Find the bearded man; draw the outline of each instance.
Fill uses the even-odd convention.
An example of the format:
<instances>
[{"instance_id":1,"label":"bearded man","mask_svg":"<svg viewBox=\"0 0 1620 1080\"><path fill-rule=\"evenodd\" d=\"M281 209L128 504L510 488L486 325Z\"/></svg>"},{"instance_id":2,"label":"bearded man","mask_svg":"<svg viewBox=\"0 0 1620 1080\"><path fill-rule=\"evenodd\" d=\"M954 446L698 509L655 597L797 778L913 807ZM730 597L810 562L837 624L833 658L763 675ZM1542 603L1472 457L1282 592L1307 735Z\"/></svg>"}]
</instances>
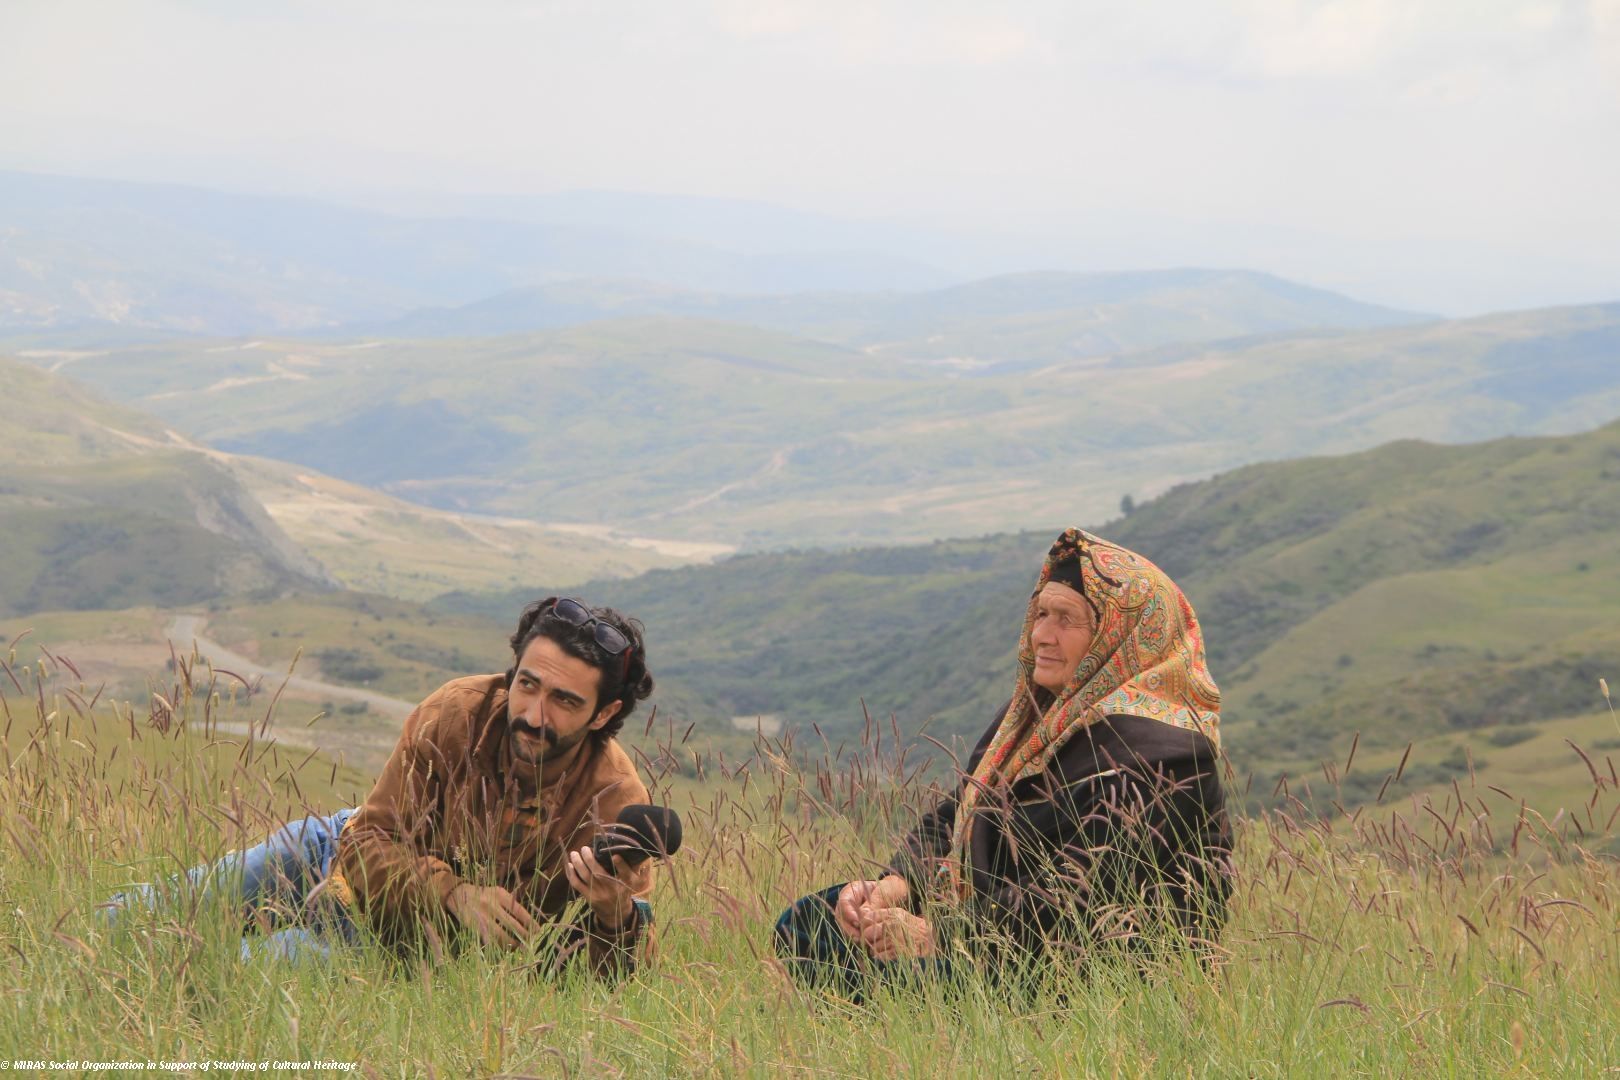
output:
<instances>
[{"instance_id":1,"label":"bearded man","mask_svg":"<svg viewBox=\"0 0 1620 1080\"><path fill-rule=\"evenodd\" d=\"M258 945L244 940L244 954L325 955L333 937L359 943L361 924L397 951L454 947L470 941L513 950L544 938L557 964L583 953L592 972L610 976L633 970L636 946L650 918L651 865L614 855L605 867L593 853L592 842L615 822L624 807L648 802L648 791L616 737L627 718L653 691L640 624L608 608L591 608L574 599L551 597L526 607L510 640L513 664L506 673L468 676L444 684L415 708L371 792L360 806L288 824L263 843L189 872L191 887L241 902L244 916L263 924L297 920ZM150 909L162 898L151 884L112 898L113 917L133 900ZM574 899L585 900L582 917L563 922Z\"/></svg>"}]
</instances>

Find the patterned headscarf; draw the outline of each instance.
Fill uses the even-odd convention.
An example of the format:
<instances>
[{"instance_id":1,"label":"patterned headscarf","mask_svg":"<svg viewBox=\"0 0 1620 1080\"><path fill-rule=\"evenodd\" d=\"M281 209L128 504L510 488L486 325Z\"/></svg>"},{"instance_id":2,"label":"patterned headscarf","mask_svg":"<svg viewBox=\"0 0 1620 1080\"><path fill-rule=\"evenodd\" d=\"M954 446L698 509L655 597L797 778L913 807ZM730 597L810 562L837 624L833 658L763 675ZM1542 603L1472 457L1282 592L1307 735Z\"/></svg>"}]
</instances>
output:
<instances>
[{"instance_id":1,"label":"patterned headscarf","mask_svg":"<svg viewBox=\"0 0 1620 1080\"><path fill-rule=\"evenodd\" d=\"M1072 527L1052 544L1030 600L1020 638L1018 675L1010 706L964 790L957 811L954 844L958 872L967 855L975 807L989 788L1011 784L1044 771L1069 737L1111 714L1138 716L1201 732L1219 746L1220 693L1208 670L1200 626L1188 601L1171 579L1145 557ZM1096 616L1096 634L1070 681L1043 712L1038 708L1031 637L1040 591L1052 580L1081 585L1080 594Z\"/></svg>"}]
</instances>

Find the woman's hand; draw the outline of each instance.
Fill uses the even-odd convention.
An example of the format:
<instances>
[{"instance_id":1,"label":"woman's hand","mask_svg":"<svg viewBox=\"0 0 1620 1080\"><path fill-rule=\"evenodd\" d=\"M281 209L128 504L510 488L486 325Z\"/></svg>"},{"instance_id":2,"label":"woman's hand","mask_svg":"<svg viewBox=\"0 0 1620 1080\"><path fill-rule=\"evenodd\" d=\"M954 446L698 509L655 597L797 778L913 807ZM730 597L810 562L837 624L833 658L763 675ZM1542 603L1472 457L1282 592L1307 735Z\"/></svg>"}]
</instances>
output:
<instances>
[{"instance_id":1,"label":"woman's hand","mask_svg":"<svg viewBox=\"0 0 1620 1080\"><path fill-rule=\"evenodd\" d=\"M622 856L612 855L612 871L601 866L589 845L569 853L565 868L567 879L575 891L589 903L599 924L609 928L621 927L632 915L634 894L648 890L651 883L651 866L645 861L634 867L627 867Z\"/></svg>"},{"instance_id":2,"label":"woman's hand","mask_svg":"<svg viewBox=\"0 0 1620 1080\"><path fill-rule=\"evenodd\" d=\"M869 909L864 913L867 920L862 930L862 940L876 959L887 961L908 958L929 958L935 954L936 948L932 929L928 921L901 908L892 907L874 911Z\"/></svg>"},{"instance_id":3,"label":"woman's hand","mask_svg":"<svg viewBox=\"0 0 1620 1080\"><path fill-rule=\"evenodd\" d=\"M878 882L871 880L858 880L847 883L840 892L834 907L835 920L842 933L852 941L859 941L861 928L860 913Z\"/></svg>"},{"instance_id":4,"label":"woman's hand","mask_svg":"<svg viewBox=\"0 0 1620 1080\"><path fill-rule=\"evenodd\" d=\"M863 931L873 914L893 910L904 910L910 896L910 887L904 878L891 874L878 881L868 880L852 881L842 889L835 905L835 920L842 931L851 941L864 942Z\"/></svg>"}]
</instances>

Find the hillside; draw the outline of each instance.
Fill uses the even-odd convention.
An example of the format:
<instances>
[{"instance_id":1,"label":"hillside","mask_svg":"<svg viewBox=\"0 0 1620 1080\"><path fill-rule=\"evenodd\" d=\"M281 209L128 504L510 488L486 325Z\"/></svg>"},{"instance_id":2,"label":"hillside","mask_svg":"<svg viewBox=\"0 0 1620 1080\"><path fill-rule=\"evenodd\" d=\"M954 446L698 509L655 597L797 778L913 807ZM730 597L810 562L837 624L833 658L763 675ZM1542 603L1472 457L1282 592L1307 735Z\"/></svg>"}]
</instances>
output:
<instances>
[{"instance_id":1,"label":"hillside","mask_svg":"<svg viewBox=\"0 0 1620 1080\"><path fill-rule=\"evenodd\" d=\"M1580 430L1620 413L1620 305L1599 305L1360 331L1164 347L1121 356L1076 359L1030 372L973 375L873 352L735 324L677 319L625 319L509 338L328 343L280 340L170 343L92 352L48 361L120 400L152 411L193 438L231 451L286 460L440 509L606 527L627 535L758 548L925 540L1048 525L1056 517L1106 521L1129 493L1139 501L1174 486L1252 462L1358 450L1405 437L1447 442Z\"/></svg>"},{"instance_id":2,"label":"hillside","mask_svg":"<svg viewBox=\"0 0 1620 1080\"><path fill-rule=\"evenodd\" d=\"M67 666L42 659L0 682L6 725L0 733L0 868L8 909L0 945L14 960L0 1039L64 1073L117 1074L150 1061L182 1074L276 1061L290 1074L659 1076L752 1075L1135 1076L1187 1071L1248 1076L1603 1074L1620 1044L1620 972L1613 963L1614 789L1608 777L1588 779L1579 793L1583 814L1541 814L1468 779L1432 799L1319 821L1302 814L1236 820L1230 909L1218 942L1218 967L1140 933L1123 956L1096 949L1083 967L1036 952L1013 992L1002 968L962 962L944 979L877 988L858 1005L789 982L770 957L777 913L812 887L882 863L914 806L933 800L928 778L867 753L830 762L774 750L704 783L656 781L653 797L683 815L685 842L652 893L659 930L634 975L611 985L585 977L552 977L554 953L465 947L411 966L364 934L351 944L311 917L309 935L334 946L321 962L279 962L262 937L279 924L268 905L248 921L227 897L180 889L155 911L109 912L109 896L250 846L284 823L356 803L375 772L259 733L260 708L221 700L205 671L149 673L155 693L134 705L84 704L90 693Z\"/></svg>"},{"instance_id":3,"label":"hillside","mask_svg":"<svg viewBox=\"0 0 1620 1080\"><path fill-rule=\"evenodd\" d=\"M1456 448L1405 441L1359 455L1253 467L1171 492L1115 529L1123 540L1152 553L1194 593L1211 624L1212 657L1248 718L1264 728L1277 751L1306 754L1375 717L1386 743L1406 737L1562 717L1597 708L1596 681L1616 659L1620 627L1613 617L1620 588L1620 423L1585 434L1550 439L1507 439Z\"/></svg>"},{"instance_id":4,"label":"hillside","mask_svg":"<svg viewBox=\"0 0 1620 1080\"><path fill-rule=\"evenodd\" d=\"M960 370L1022 370L1081 357L1116 355L1165 345L1324 329L1359 329L1422 321L1422 317L1363 303L1248 270L1188 270L1129 273L1030 273L1010 275L919 293L828 293L776 296L744 296L693 292L645 282L581 280L534 286L453 309L424 310L359 332L391 338L493 336L539 331L610 318L666 316L735 322L864 349L869 355Z\"/></svg>"},{"instance_id":5,"label":"hillside","mask_svg":"<svg viewBox=\"0 0 1620 1080\"><path fill-rule=\"evenodd\" d=\"M1393 763L1409 739L1421 741L1419 781L1465 772L1467 752L1500 768L1558 753L1558 768L1583 768L1561 745L1565 734L1587 742L1620 736L1600 710L1597 678L1620 675L1620 498L1619 422L1587 434L1448 447L1406 441L1350 456L1254 466L1174 490L1099 531L1156 559L1184 586L1205 623L1214 671L1226 692L1227 745L1238 767L1265 775L1310 773L1361 734L1361 761ZM900 548L756 555L581 587L578 593L643 617L660 676L704 689L727 713L772 715L847 737L862 725L861 701L881 720L892 711L904 731L975 732L1006 693L1019 617L1050 535L1042 531ZM444 609L503 615L540 585L518 595L444 598ZM1563 774L1538 763L1531 787ZM1364 798L1384 774L1351 785Z\"/></svg>"},{"instance_id":6,"label":"hillside","mask_svg":"<svg viewBox=\"0 0 1620 1080\"><path fill-rule=\"evenodd\" d=\"M83 608L117 609L143 605L184 606L227 596L344 586L424 599L452 588L502 588L524 580L539 568L561 581L627 574L711 556L725 549L670 545L545 528L531 522L477 519L421 507L294 467L207 450L178 435L147 414L103 400L70 379L0 356L0 387L5 393L0 451L9 465L0 471L0 534L8 554L0 572L0 614Z\"/></svg>"},{"instance_id":7,"label":"hillside","mask_svg":"<svg viewBox=\"0 0 1620 1080\"><path fill-rule=\"evenodd\" d=\"M7 556L0 568L0 614L59 608L121 608L144 604L189 604L225 593L323 587L331 583L324 570L285 535L227 468L194 451L152 419L95 398L81 388L16 361L0 358L0 385L6 390L6 420L0 440L8 465L0 475L0 530Z\"/></svg>"},{"instance_id":8,"label":"hillside","mask_svg":"<svg viewBox=\"0 0 1620 1080\"><path fill-rule=\"evenodd\" d=\"M225 463L295 543L324 566L332 577L347 589L423 602L452 589L499 589L519 585L539 571L560 582L631 576L653 569L712 559L735 550L726 545L670 541L619 535L608 529L550 527L527 520L436 510L285 462L214 452L210 456Z\"/></svg>"},{"instance_id":9,"label":"hillside","mask_svg":"<svg viewBox=\"0 0 1620 1080\"><path fill-rule=\"evenodd\" d=\"M227 470L194 453L181 452L131 457L88 465L37 469L0 479L0 506L7 557L0 573L0 610L8 613L67 608L122 608L142 604L185 605L221 595L320 587L330 583L322 568L298 549Z\"/></svg>"},{"instance_id":10,"label":"hillside","mask_svg":"<svg viewBox=\"0 0 1620 1080\"><path fill-rule=\"evenodd\" d=\"M0 425L0 459L16 467L78 465L153 449L177 449L180 444L155 417L108 401L78 383L26 363L0 356L0 386L4 390L6 422ZM37 363L47 363L54 358L37 355L31 358Z\"/></svg>"}]
</instances>

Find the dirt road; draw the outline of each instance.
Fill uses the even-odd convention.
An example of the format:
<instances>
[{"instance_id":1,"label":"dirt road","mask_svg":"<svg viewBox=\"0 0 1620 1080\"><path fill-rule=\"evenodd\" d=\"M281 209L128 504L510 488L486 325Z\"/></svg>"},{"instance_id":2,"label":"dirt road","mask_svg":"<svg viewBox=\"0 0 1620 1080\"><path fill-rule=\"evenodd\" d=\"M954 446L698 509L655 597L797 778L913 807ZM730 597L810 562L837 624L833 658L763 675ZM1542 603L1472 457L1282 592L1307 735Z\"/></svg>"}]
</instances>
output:
<instances>
[{"instance_id":1,"label":"dirt road","mask_svg":"<svg viewBox=\"0 0 1620 1080\"><path fill-rule=\"evenodd\" d=\"M361 702L377 713L401 721L415 708L413 703L358 688L339 685L297 675L287 678L286 668L268 668L203 636L207 621L202 615L180 614L172 619L165 632L178 651L189 651L192 647L217 670L226 670L250 679L258 677L272 690L286 677L288 689L336 701Z\"/></svg>"}]
</instances>

